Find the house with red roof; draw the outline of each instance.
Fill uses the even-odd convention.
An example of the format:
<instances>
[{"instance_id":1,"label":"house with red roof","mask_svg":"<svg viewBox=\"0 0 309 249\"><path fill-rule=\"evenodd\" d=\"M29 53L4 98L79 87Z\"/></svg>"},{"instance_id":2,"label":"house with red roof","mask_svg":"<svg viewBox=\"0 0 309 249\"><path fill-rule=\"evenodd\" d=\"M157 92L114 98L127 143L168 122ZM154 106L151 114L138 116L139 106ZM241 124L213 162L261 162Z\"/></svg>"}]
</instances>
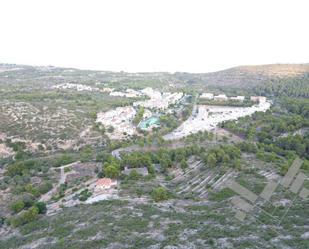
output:
<instances>
[{"instance_id":1,"label":"house with red roof","mask_svg":"<svg viewBox=\"0 0 309 249\"><path fill-rule=\"evenodd\" d=\"M95 188L95 191L100 191L110 189L112 187L117 185L117 180L113 180L109 178L103 177L105 178L101 178L97 180Z\"/></svg>"}]
</instances>

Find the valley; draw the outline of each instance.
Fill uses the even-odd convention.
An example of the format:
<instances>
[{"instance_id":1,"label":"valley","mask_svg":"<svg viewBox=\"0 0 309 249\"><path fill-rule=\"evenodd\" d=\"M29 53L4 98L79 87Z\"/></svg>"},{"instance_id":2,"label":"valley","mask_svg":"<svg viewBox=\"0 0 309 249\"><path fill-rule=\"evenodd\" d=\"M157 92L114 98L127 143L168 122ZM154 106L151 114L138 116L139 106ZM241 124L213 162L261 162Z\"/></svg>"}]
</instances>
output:
<instances>
[{"instance_id":1,"label":"valley","mask_svg":"<svg viewBox=\"0 0 309 249\"><path fill-rule=\"evenodd\" d=\"M46 67L0 64L0 248L22 248L26 249L57 248L165 248L308 248L308 200L305 189L309 189L309 68L307 64L245 66L207 74L173 73L135 73L81 70L70 68ZM302 181L295 192L280 186L267 203L258 198L244 219L237 219L240 209L232 205L238 193L228 188L231 179L259 196L270 181L280 182L298 158L302 162L297 173ZM300 197L299 188L303 191Z\"/></svg>"}]
</instances>

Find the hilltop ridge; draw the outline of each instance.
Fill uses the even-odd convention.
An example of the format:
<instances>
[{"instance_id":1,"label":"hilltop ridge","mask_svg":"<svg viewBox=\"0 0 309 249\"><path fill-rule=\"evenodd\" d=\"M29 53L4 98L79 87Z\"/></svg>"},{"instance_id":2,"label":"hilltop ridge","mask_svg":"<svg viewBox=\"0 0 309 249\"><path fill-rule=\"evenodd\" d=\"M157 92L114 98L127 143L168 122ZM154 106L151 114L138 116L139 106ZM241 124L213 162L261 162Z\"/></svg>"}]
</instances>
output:
<instances>
[{"instance_id":1,"label":"hilltop ridge","mask_svg":"<svg viewBox=\"0 0 309 249\"><path fill-rule=\"evenodd\" d=\"M302 78L307 76L309 72L309 64L279 64L257 65L250 65L240 66L214 72L200 73L177 72L173 73L163 72L143 72L143 73L102 71L94 70L85 70L70 68L65 68L49 66L32 66L9 64L0 64L0 73L7 82L7 76L13 76L17 71L19 75L23 75L24 79L28 77L42 82L48 77L54 81L56 76L58 80L66 80L75 81L80 80L81 75L84 82L98 81L113 82L121 83L123 85L127 85L129 81L134 82L144 83L144 86L150 86L155 82L161 83L161 87L166 87L170 85L181 87L185 85L190 86L194 86L209 87L207 86L223 87L227 86L235 88L250 88L263 85L270 80L289 78ZM1 77L0 82L1 85Z\"/></svg>"}]
</instances>

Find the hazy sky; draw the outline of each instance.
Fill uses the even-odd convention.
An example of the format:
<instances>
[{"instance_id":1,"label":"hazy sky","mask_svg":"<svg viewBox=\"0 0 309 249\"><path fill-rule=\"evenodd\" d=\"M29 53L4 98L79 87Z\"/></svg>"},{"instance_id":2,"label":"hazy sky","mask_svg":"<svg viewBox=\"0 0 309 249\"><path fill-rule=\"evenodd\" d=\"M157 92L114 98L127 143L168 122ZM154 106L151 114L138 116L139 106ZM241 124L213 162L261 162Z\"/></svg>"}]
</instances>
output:
<instances>
[{"instance_id":1,"label":"hazy sky","mask_svg":"<svg viewBox=\"0 0 309 249\"><path fill-rule=\"evenodd\" d=\"M304 63L309 62L309 0L160 0L26 0L0 0L0 63L19 63L35 65L50 65L91 69L135 71L172 71L205 72L218 70L233 66L250 64L285 63Z\"/></svg>"}]
</instances>

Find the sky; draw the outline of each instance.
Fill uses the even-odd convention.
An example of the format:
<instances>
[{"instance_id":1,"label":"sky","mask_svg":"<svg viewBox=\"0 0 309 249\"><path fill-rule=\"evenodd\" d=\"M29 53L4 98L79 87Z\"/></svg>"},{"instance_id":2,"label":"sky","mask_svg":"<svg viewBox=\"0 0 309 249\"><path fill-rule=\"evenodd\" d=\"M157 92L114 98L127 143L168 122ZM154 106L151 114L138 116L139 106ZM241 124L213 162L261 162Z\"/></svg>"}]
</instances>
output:
<instances>
[{"instance_id":1,"label":"sky","mask_svg":"<svg viewBox=\"0 0 309 249\"><path fill-rule=\"evenodd\" d=\"M150 72L159 71L210 72L241 65L248 65L282 63L309 63L309 34L308 30L309 18L309 0L163 0L23 0L0 0L0 63L10 63L34 65L48 65L86 69L138 72Z\"/></svg>"}]
</instances>

